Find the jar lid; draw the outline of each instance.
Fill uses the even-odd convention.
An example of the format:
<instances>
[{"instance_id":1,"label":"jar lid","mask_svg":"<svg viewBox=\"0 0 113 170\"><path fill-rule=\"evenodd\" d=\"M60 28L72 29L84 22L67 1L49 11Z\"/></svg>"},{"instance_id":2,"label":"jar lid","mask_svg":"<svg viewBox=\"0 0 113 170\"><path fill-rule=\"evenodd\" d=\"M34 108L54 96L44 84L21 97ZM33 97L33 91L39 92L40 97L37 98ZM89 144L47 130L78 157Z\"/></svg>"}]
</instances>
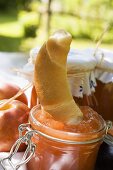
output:
<instances>
[{"instance_id":1,"label":"jar lid","mask_svg":"<svg viewBox=\"0 0 113 170\"><path fill-rule=\"evenodd\" d=\"M96 78L104 83L108 83L113 82L113 52L109 50L103 49L99 49L96 54L97 62L98 62L97 67L97 69L95 71L95 76Z\"/></svg>"},{"instance_id":2,"label":"jar lid","mask_svg":"<svg viewBox=\"0 0 113 170\"><path fill-rule=\"evenodd\" d=\"M93 53L88 53L84 50L79 50L71 49L69 52L67 60L67 69L68 73L84 72L87 71L85 72L92 70L90 71L94 70L94 69L96 66L97 62L96 58L91 54Z\"/></svg>"},{"instance_id":3,"label":"jar lid","mask_svg":"<svg viewBox=\"0 0 113 170\"><path fill-rule=\"evenodd\" d=\"M97 61L95 57L90 53L88 53L84 50L79 50L71 49L68 55L67 62L67 69L68 77L70 84L70 86L73 96L79 97L83 97L84 94L88 96L92 94L91 93L95 91L96 83L94 72L95 66L96 68Z\"/></svg>"},{"instance_id":4,"label":"jar lid","mask_svg":"<svg viewBox=\"0 0 113 170\"><path fill-rule=\"evenodd\" d=\"M97 68L102 69L105 71L112 72L113 70L113 52L109 50L105 49L98 49L98 50L95 56L97 60Z\"/></svg>"},{"instance_id":5,"label":"jar lid","mask_svg":"<svg viewBox=\"0 0 113 170\"><path fill-rule=\"evenodd\" d=\"M94 69L97 63L97 61L94 56L90 53L85 52L87 51L82 50L70 49L67 59L67 70L70 74L71 71L73 74L74 70L76 74L76 71L80 72ZM29 62L34 63L35 61L35 59L40 48L39 47L35 47L37 48L33 48L30 52L30 55Z\"/></svg>"},{"instance_id":6,"label":"jar lid","mask_svg":"<svg viewBox=\"0 0 113 170\"><path fill-rule=\"evenodd\" d=\"M84 94L89 95L92 93L92 90L94 93L96 84L94 73L94 69L96 65L96 59L89 53L87 53L82 50L80 50L70 49L67 60L67 71L70 88L73 96L79 97L83 97ZM27 80L32 81L33 81L33 77L34 65L37 54L40 48L38 47L34 48L30 51L30 58L28 59L28 63L24 66L22 70L23 74L23 75Z\"/></svg>"},{"instance_id":7,"label":"jar lid","mask_svg":"<svg viewBox=\"0 0 113 170\"><path fill-rule=\"evenodd\" d=\"M109 50L105 49L98 49L95 55L94 57L94 55L95 49L91 48L87 48L89 49L78 50L74 49L70 49L67 60L67 67L68 71L73 72L78 70L78 71L82 69L83 70L90 70L95 68L96 67L100 69L104 69L105 71L109 71L110 73L110 70L113 71L113 52ZM35 47L37 48L34 48L30 51L30 55L29 62L34 63L35 61L35 59L40 48L39 47Z\"/></svg>"},{"instance_id":8,"label":"jar lid","mask_svg":"<svg viewBox=\"0 0 113 170\"><path fill-rule=\"evenodd\" d=\"M89 48L82 50L83 52L90 56L91 56L97 60L96 63L96 68L101 69L103 69L105 71L109 71L110 72L111 71L112 73L113 69L113 51L111 51L107 49L103 49L99 48L95 53L95 49L93 48Z\"/></svg>"}]
</instances>

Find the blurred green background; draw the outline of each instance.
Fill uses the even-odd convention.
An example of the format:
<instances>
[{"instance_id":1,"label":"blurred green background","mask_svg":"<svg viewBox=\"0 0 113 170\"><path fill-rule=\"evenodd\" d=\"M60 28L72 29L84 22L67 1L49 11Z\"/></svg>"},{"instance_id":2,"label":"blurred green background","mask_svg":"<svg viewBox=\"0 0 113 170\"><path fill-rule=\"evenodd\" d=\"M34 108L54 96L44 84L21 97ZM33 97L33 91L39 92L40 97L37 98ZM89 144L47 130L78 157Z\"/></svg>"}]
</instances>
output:
<instances>
[{"instance_id":1,"label":"blurred green background","mask_svg":"<svg viewBox=\"0 0 113 170\"><path fill-rule=\"evenodd\" d=\"M112 49L113 47L113 0L14 0L0 0L0 51L28 51L32 48L42 44L45 41L49 34L53 33L56 29L64 29L68 31L72 34L73 40L71 46L75 48L95 47L102 33L109 23L109 28L103 37L101 47Z\"/></svg>"}]
</instances>

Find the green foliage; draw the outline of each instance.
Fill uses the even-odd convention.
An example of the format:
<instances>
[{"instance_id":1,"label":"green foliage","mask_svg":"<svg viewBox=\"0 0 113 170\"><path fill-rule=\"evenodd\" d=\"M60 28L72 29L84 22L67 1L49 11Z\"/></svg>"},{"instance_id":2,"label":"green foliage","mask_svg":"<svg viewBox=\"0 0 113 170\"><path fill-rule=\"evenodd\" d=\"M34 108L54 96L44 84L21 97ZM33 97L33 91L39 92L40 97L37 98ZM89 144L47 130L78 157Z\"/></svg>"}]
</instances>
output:
<instances>
[{"instance_id":1,"label":"green foliage","mask_svg":"<svg viewBox=\"0 0 113 170\"><path fill-rule=\"evenodd\" d=\"M37 27L36 25L25 25L24 28L24 36L27 37L36 37L36 33Z\"/></svg>"},{"instance_id":2,"label":"green foliage","mask_svg":"<svg viewBox=\"0 0 113 170\"><path fill-rule=\"evenodd\" d=\"M18 15L19 20L23 26L24 32L24 37L36 37L36 33L38 28L38 14L36 12L32 12L20 11Z\"/></svg>"},{"instance_id":3,"label":"green foliage","mask_svg":"<svg viewBox=\"0 0 113 170\"><path fill-rule=\"evenodd\" d=\"M28 9L29 8L29 4L34 0L0 0L0 10L2 11L6 10L17 9L15 10L22 8L20 9L24 8L22 9Z\"/></svg>"},{"instance_id":4,"label":"green foliage","mask_svg":"<svg viewBox=\"0 0 113 170\"><path fill-rule=\"evenodd\" d=\"M106 34L104 35L103 40L104 43L113 43L113 0L58 0L60 1L56 1L61 4L61 7L62 11L73 14L73 16L71 15L61 15L55 14L53 13L51 24L51 32L59 28L61 28L65 29L71 33L73 38L78 39L89 39L93 41L97 41L107 25L109 24L110 26L110 28ZM53 0L53 4L54 2L54 0Z\"/></svg>"},{"instance_id":5,"label":"green foliage","mask_svg":"<svg viewBox=\"0 0 113 170\"><path fill-rule=\"evenodd\" d=\"M4 36L0 36L0 51L16 51L14 52L22 50L20 48L20 47L22 40L22 38L20 37L16 38L14 37L10 37L6 36L8 37Z\"/></svg>"},{"instance_id":6,"label":"green foliage","mask_svg":"<svg viewBox=\"0 0 113 170\"><path fill-rule=\"evenodd\" d=\"M5 10L13 8L17 7L16 6L16 1L8 0L9 1L5 0L0 0L0 10L4 11Z\"/></svg>"},{"instance_id":7,"label":"green foliage","mask_svg":"<svg viewBox=\"0 0 113 170\"><path fill-rule=\"evenodd\" d=\"M81 43L83 41L89 42L89 46L92 44L90 43L98 40L101 34L105 28L108 23L110 28L103 38L103 43L113 44L113 0L52 0L52 6L56 11L61 10L65 13L62 14L52 13L50 25L51 25L50 29L50 33L52 33L58 29L64 29L68 31L72 34L73 40L77 41ZM0 50L5 50L6 47L9 50L16 50L25 49L28 44L29 44L30 49L35 39L40 45L44 39L45 41L45 31L47 27L47 16L45 13L41 15L41 20L39 20L40 15L38 10L44 11L47 3L41 3L41 0L0 0L0 10L7 10L4 13L0 14ZM72 14L74 15L68 15L68 13ZM15 9L19 9L16 12ZM8 11L8 9L13 9ZM9 42L9 47L7 46ZM14 13L11 11L15 11Z\"/></svg>"}]
</instances>

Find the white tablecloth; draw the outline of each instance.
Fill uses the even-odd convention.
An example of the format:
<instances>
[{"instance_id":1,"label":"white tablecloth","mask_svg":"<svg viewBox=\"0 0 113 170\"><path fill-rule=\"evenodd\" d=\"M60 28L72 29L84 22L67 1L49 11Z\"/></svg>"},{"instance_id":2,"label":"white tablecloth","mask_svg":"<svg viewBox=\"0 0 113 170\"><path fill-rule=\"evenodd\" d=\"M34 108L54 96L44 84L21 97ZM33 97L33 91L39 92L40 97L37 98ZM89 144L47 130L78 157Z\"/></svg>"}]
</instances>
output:
<instances>
[{"instance_id":1,"label":"white tablecloth","mask_svg":"<svg viewBox=\"0 0 113 170\"><path fill-rule=\"evenodd\" d=\"M23 154L23 152L19 152L21 153L17 153L16 155L12 160L14 164L18 163L22 158ZM7 157L9 155L8 151L6 154L6 152L2 152L1 154L0 152L0 159ZM11 164L5 163L5 165L7 169L8 170L12 170L12 169L10 165ZM20 167L19 170L27 170L26 165L24 165ZM0 164L0 170L4 170L3 169Z\"/></svg>"}]
</instances>

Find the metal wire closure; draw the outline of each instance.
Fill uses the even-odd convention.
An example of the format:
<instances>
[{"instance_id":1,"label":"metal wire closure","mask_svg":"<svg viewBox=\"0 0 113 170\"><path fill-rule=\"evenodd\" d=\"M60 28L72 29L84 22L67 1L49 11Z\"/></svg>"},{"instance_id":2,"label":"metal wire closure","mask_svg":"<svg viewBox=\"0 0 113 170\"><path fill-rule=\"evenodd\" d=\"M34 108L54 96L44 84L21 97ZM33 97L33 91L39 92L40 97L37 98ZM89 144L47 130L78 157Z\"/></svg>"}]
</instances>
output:
<instances>
[{"instance_id":1,"label":"metal wire closure","mask_svg":"<svg viewBox=\"0 0 113 170\"><path fill-rule=\"evenodd\" d=\"M35 135L36 133L36 131L34 130L30 130L30 124L29 123L25 124L21 124L19 127L19 139L15 142L10 151L9 156L7 156L7 157L0 160L0 163L3 169L3 170L7 170L7 166L9 170L9 168L10 166L12 170L18 170L20 167L21 166L27 163L32 157L35 152L36 145L33 143L32 143L31 139L34 133ZM26 144L27 147L21 160L16 164L13 163L12 160L14 156L18 151L19 148L22 143Z\"/></svg>"},{"instance_id":2,"label":"metal wire closure","mask_svg":"<svg viewBox=\"0 0 113 170\"><path fill-rule=\"evenodd\" d=\"M107 131L113 127L113 125L112 121L108 120L107 122L106 120L106 134L109 132Z\"/></svg>"},{"instance_id":3,"label":"metal wire closure","mask_svg":"<svg viewBox=\"0 0 113 170\"><path fill-rule=\"evenodd\" d=\"M108 130L112 128L113 127L113 123L111 121L107 121L107 123L106 134L104 138L104 142L107 143L107 144L112 146L113 148L113 136L108 133Z\"/></svg>"}]
</instances>

